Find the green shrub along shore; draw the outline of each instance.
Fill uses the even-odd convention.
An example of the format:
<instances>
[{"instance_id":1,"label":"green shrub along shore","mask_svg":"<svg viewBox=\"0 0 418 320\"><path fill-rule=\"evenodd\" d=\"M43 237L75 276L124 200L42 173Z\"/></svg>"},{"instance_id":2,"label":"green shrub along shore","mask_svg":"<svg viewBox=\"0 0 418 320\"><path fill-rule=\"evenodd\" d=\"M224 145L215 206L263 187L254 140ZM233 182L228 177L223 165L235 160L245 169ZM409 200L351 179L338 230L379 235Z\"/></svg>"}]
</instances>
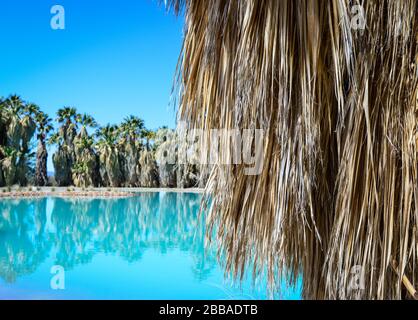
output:
<instances>
[{"instance_id":1,"label":"green shrub along shore","mask_svg":"<svg viewBox=\"0 0 418 320\"><path fill-rule=\"evenodd\" d=\"M57 111L54 128L54 121L35 104L25 102L17 94L0 100L0 187L16 185L23 186L43 186L54 185L63 187L72 186L83 188L96 187L191 188L204 186L205 182L201 177L199 165L178 165L170 164L165 161L166 155L177 151L177 141L175 131L166 127L154 131L146 128L143 119L131 115L118 125L99 126L91 115L78 113L74 107L65 107ZM48 153L48 145L54 145L56 150L52 157L55 177L48 177L47 165Z\"/></svg>"}]
</instances>

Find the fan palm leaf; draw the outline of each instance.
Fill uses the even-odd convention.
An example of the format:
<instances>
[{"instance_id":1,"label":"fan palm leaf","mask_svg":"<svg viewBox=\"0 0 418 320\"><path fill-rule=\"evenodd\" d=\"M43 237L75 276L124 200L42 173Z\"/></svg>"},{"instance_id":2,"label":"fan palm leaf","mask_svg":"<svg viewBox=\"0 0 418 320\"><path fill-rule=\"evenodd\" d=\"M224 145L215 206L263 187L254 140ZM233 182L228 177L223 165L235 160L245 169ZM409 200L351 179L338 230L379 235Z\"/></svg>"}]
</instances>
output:
<instances>
[{"instance_id":1,"label":"fan palm leaf","mask_svg":"<svg viewBox=\"0 0 418 320\"><path fill-rule=\"evenodd\" d=\"M308 0L224 1L168 0L168 5L178 11L185 7L186 31L179 71L178 84L180 95L179 119L186 122L191 129L241 129L256 128L264 130L262 174L254 176L246 175L244 165L222 166L223 161L234 147L228 139L221 140L219 162L215 164L207 191L212 204L208 218L208 236L216 229L227 271L240 278L251 262L255 276L267 269L270 282L273 286L285 273L291 281L302 277L304 298L343 298L396 299L411 297L402 281L407 278L414 288L418 286L418 253L417 132L418 116L416 102L418 73L417 68L418 0L396 1L384 0L356 1L342 0L330 1ZM353 5L363 5L365 22L363 31L352 19ZM352 273L358 266L362 272L364 283L355 290L350 286Z\"/></svg>"}]
</instances>

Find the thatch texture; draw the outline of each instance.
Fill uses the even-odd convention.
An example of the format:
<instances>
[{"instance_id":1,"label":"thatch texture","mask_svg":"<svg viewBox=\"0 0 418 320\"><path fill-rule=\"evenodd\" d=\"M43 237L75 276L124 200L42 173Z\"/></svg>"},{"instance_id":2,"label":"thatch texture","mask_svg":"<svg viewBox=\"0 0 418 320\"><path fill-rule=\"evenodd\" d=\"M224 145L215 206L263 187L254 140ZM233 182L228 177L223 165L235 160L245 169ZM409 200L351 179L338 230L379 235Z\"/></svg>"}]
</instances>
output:
<instances>
[{"instance_id":1,"label":"thatch texture","mask_svg":"<svg viewBox=\"0 0 418 320\"><path fill-rule=\"evenodd\" d=\"M209 0L168 1L177 11L184 6L186 20L184 44L179 72L180 103L179 119L187 122L190 128L211 129L259 128L265 130L263 170L259 176L245 175L243 165L215 166L208 189L213 204L208 218L209 232L215 227L222 254L226 256L226 270L240 276L250 262L255 262L254 275L267 268L272 285L284 272L292 275L291 279L303 276L303 295L307 298L356 298L391 299L410 298L401 277L408 278L413 287L418 285L418 127L418 111L416 102L417 70L418 1L371 0L362 2L365 12L365 30L355 30L352 9L359 1L281 0ZM364 269L364 286L358 290L350 290L350 278L356 265ZM220 159L226 158L233 147L229 139L223 139L220 148Z\"/></svg>"}]
</instances>

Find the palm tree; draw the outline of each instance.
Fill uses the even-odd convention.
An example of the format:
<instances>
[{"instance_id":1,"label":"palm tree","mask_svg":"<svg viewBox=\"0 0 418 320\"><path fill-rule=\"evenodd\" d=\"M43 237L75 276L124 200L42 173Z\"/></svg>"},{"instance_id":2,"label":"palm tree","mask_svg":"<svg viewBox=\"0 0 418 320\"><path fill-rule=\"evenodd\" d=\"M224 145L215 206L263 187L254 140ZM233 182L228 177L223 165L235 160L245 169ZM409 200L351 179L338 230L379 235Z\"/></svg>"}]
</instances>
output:
<instances>
[{"instance_id":1,"label":"palm tree","mask_svg":"<svg viewBox=\"0 0 418 320\"><path fill-rule=\"evenodd\" d=\"M48 183L47 166L47 162L48 154L46 144L47 138L50 132L53 130L52 121L46 113L39 111L35 117L35 119L37 126L37 137L38 141L36 161L35 180L35 184L38 186L46 186Z\"/></svg>"},{"instance_id":2,"label":"palm tree","mask_svg":"<svg viewBox=\"0 0 418 320\"><path fill-rule=\"evenodd\" d=\"M144 121L138 117L132 115L130 116L125 118L120 127L121 129L122 134L127 140L131 140L136 141L141 135L145 127L144 125Z\"/></svg>"},{"instance_id":3,"label":"palm tree","mask_svg":"<svg viewBox=\"0 0 418 320\"><path fill-rule=\"evenodd\" d=\"M124 120L120 127L123 150L122 150L124 155L121 161L126 186L133 187L139 186L140 170L139 159L140 155L140 151L142 147L140 139L145 128L143 120L132 115L124 119Z\"/></svg>"},{"instance_id":4,"label":"palm tree","mask_svg":"<svg viewBox=\"0 0 418 320\"><path fill-rule=\"evenodd\" d=\"M7 146L0 146L0 163L4 177L4 181L7 186L11 186L15 184L18 171L18 160L21 156L21 152L17 149L13 147Z\"/></svg>"},{"instance_id":5,"label":"palm tree","mask_svg":"<svg viewBox=\"0 0 418 320\"><path fill-rule=\"evenodd\" d=\"M178 148L176 136L175 132L173 130L166 128L160 128L156 133L155 145L156 151L155 156L156 160L159 170L159 178L161 187L172 188L177 186L177 176L176 167L177 159L176 155Z\"/></svg>"},{"instance_id":6,"label":"palm tree","mask_svg":"<svg viewBox=\"0 0 418 320\"><path fill-rule=\"evenodd\" d=\"M94 139L89 136L82 136L75 139L75 145L77 157L76 156L76 161L72 170L72 175L75 186L80 187L84 187L97 186L99 183L99 178L100 173L98 163L99 160L93 148L94 144Z\"/></svg>"},{"instance_id":7,"label":"palm tree","mask_svg":"<svg viewBox=\"0 0 418 320\"><path fill-rule=\"evenodd\" d=\"M73 168L73 181L76 186L98 186L100 179L99 164L99 160L96 154L93 146L94 144L94 139L88 134L88 128L93 129L98 127L97 123L93 117L87 114L77 115L76 120L80 127L79 131L74 140L75 154L75 165ZM84 174L84 178L80 176Z\"/></svg>"},{"instance_id":8,"label":"palm tree","mask_svg":"<svg viewBox=\"0 0 418 320\"><path fill-rule=\"evenodd\" d=\"M53 161L55 172L55 178L59 186L68 186L73 184L71 171L75 161L74 139L76 135L77 125L77 110L72 107L65 107L58 110L56 121L61 125L58 131L58 137L56 136L49 142L58 142L57 150L53 157Z\"/></svg>"},{"instance_id":9,"label":"palm tree","mask_svg":"<svg viewBox=\"0 0 418 320\"><path fill-rule=\"evenodd\" d=\"M220 1L168 0L168 5L178 11L185 7L186 31L178 76L180 96L179 119L195 129L262 129L261 138L256 143L256 133L242 145L259 158L254 175L244 163L225 167L222 162L236 146L227 138L219 143L219 160L215 164L208 191L212 211L208 215L208 235L219 238L221 254L226 258L227 273L241 277L250 264L254 275L267 269L272 286L285 274L291 279L303 278L303 297L310 299L396 299L416 297L413 287L418 287L418 219L417 88L417 1L372 0L368 1L276 1ZM353 3L361 4L366 24L361 28L352 16ZM361 266L362 287L358 290L350 286L356 266Z\"/></svg>"},{"instance_id":10,"label":"palm tree","mask_svg":"<svg viewBox=\"0 0 418 320\"><path fill-rule=\"evenodd\" d=\"M159 176L157 163L155 157L155 153L153 149L151 151L150 142L156 140L156 134L153 130L148 130L144 128L141 134L142 138L146 140L145 147L140 153L139 166L140 164L140 181L139 185L142 187L148 187L150 188L159 186Z\"/></svg>"},{"instance_id":11,"label":"palm tree","mask_svg":"<svg viewBox=\"0 0 418 320\"><path fill-rule=\"evenodd\" d=\"M21 156L18 163L18 178L20 185L24 186L27 184L28 162L31 156L29 144L36 130L36 121L35 119L36 115L40 110L38 106L32 103L24 105L22 117L20 122L21 124L21 134L22 132L21 141Z\"/></svg>"},{"instance_id":12,"label":"palm tree","mask_svg":"<svg viewBox=\"0 0 418 320\"><path fill-rule=\"evenodd\" d=\"M68 145L72 145L74 139L76 134L77 121L78 115L76 108L72 107L65 107L58 110L57 113L57 117L56 121L61 124L60 133L64 139L64 143Z\"/></svg>"},{"instance_id":13,"label":"palm tree","mask_svg":"<svg viewBox=\"0 0 418 320\"><path fill-rule=\"evenodd\" d=\"M156 137L156 132L152 130L144 129L143 128L141 135L145 140L145 146L147 151L151 151L150 145L150 141L155 141Z\"/></svg>"},{"instance_id":14,"label":"palm tree","mask_svg":"<svg viewBox=\"0 0 418 320\"><path fill-rule=\"evenodd\" d=\"M28 165L32 155L31 154L29 148L29 144L33 136L36 129L36 125L34 119L35 114L39 109L35 104L26 104L18 95L13 95L1 103L2 129L5 134L6 135L1 138L3 147L9 147L15 150L18 157L13 159L13 161L7 161L2 163L17 167L8 169L9 174L8 183L26 185L27 183Z\"/></svg>"},{"instance_id":15,"label":"palm tree","mask_svg":"<svg viewBox=\"0 0 418 320\"><path fill-rule=\"evenodd\" d=\"M123 174L121 165L120 160L120 153L118 141L119 139L120 131L118 127L113 125L108 124L107 126L97 129L96 136L98 139L96 146L97 151L99 155L100 169L100 173L102 181L105 186L116 187L120 187L123 182Z\"/></svg>"},{"instance_id":16,"label":"palm tree","mask_svg":"<svg viewBox=\"0 0 418 320\"><path fill-rule=\"evenodd\" d=\"M22 135L21 118L24 108L24 102L21 97L16 95L12 95L4 101L4 121L6 125L7 129L6 135L7 137L6 145L11 146L17 149L20 149L20 144Z\"/></svg>"},{"instance_id":17,"label":"palm tree","mask_svg":"<svg viewBox=\"0 0 418 320\"><path fill-rule=\"evenodd\" d=\"M96 121L92 116L85 113L83 114L77 114L76 118L76 122L81 126L80 130L78 134L80 136L87 136L88 134L88 128L94 129L98 127L98 125Z\"/></svg>"}]
</instances>

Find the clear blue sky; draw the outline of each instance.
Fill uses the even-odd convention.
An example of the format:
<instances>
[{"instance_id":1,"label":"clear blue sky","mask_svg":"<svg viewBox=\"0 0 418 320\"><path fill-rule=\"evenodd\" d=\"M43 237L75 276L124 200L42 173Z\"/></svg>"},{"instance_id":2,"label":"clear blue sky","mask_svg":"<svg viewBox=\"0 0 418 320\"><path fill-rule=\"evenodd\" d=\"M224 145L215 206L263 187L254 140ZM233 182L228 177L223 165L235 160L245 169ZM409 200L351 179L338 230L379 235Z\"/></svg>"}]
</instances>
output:
<instances>
[{"instance_id":1,"label":"clear blue sky","mask_svg":"<svg viewBox=\"0 0 418 320\"><path fill-rule=\"evenodd\" d=\"M183 18L174 16L153 0L0 0L0 96L4 97L14 93L21 95L24 100L36 103L53 118L58 108L65 106L74 106L81 112L91 113L100 124L120 122L127 115L134 114L144 119L147 127L153 129L163 125L175 126L175 112L169 102L177 61L181 48L183 33ZM65 7L66 30L54 30L50 27L51 7L57 4Z\"/></svg>"}]
</instances>

